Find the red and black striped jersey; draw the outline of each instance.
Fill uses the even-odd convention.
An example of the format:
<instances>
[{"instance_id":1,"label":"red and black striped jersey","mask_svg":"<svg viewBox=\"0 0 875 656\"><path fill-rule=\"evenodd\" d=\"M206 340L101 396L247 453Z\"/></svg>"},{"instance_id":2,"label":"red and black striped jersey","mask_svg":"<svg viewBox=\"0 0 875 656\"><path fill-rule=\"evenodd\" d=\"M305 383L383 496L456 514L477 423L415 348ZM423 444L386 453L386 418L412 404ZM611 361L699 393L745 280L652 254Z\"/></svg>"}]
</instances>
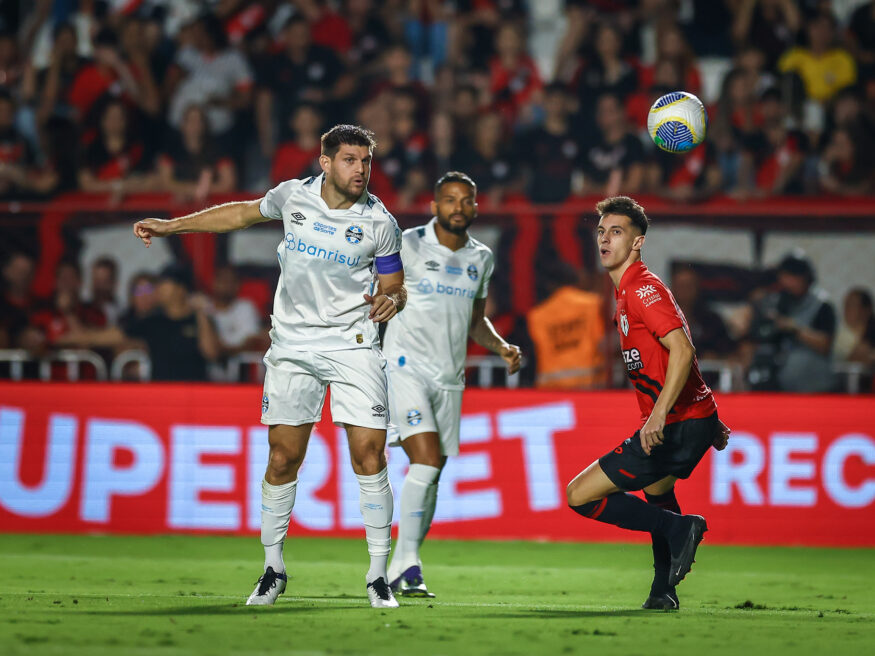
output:
<instances>
[{"instance_id":1,"label":"red and black striped jersey","mask_svg":"<svg viewBox=\"0 0 875 656\"><path fill-rule=\"evenodd\" d=\"M658 340L679 327L690 335L684 315L666 285L641 262L635 262L622 276L619 287L615 290L616 306L614 322L618 330L625 367L635 389L642 416L642 425L649 417L664 384L669 352ZM666 425L688 419L708 417L716 410L716 404L711 391L702 378L697 361L694 357L688 378L677 400L667 416Z\"/></svg>"}]
</instances>

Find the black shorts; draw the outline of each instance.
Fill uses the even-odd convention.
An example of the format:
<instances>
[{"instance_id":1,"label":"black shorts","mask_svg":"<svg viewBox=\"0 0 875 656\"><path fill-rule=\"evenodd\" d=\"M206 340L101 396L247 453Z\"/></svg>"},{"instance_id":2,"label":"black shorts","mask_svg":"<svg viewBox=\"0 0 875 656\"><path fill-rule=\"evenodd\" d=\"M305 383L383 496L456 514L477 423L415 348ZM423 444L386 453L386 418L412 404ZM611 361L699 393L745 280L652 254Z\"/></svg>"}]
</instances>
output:
<instances>
[{"instance_id":1,"label":"black shorts","mask_svg":"<svg viewBox=\"0 0 875 656\"><path fill-rule=\"evenodd\" d=\"M620 489L632 491L642 489L668 476L674 476L681 479L687 479L713 443L719 431L719 422L717 412L705 418L689 419L668 425L663 429L664 442L652 449L649 456L644 452L640 442L639 430L612 451L599 459L600 466L611 481Z\"/></svg>"}]
</instances>

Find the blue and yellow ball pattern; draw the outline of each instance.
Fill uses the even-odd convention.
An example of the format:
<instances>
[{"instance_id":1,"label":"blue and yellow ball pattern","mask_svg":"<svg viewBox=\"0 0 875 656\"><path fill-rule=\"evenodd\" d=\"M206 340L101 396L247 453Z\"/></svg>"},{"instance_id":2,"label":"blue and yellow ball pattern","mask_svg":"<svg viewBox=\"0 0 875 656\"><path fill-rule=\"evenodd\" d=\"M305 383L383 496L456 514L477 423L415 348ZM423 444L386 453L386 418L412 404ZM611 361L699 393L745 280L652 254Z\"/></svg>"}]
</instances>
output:
<instances>
[{"instance_id":1,"label":"blue and yellow ball pattern","mask_svg":"<svg viewBox=\"0 0 875 656\"><path fill-rule=\"evenodd\" d=\"M682 153L690 150L705 140L708 123L707 113L702 103L695 95L681 91L675 91L660 97L650 109L647 122L648 132L656 145L663 150L674 153Z\"/></svg>"}]
</instances>

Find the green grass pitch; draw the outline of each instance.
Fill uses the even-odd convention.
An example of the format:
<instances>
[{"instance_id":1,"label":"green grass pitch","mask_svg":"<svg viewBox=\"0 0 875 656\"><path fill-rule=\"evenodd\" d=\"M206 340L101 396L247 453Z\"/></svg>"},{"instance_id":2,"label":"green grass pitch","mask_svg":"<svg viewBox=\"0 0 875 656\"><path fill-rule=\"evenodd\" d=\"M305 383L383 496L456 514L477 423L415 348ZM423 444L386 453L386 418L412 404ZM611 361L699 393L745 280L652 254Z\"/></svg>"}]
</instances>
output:
<instances>
[{"instance_id":1,"label":"green grass pitch","mask_svg":"<svg viewBox=\"0 0 875 656\"><path fill-rule=\"evenodd\" d=\"M109 537L0 535L0 652L6 656L134 654L414 654L562 654L683 655L875 654L875 551L780 548L701 547L692 574L680 585L681 612L642 611L639 607L648 590L651 572L649 545L431 541L424 546L425 576L436 600L401 600L402 609L371 610L364 595L365 540L290 539L286 546L290 585L273 608L248 608L243 604L261 570L261 549L257 538L207 537Z\"/></svg>"}]
</instances>

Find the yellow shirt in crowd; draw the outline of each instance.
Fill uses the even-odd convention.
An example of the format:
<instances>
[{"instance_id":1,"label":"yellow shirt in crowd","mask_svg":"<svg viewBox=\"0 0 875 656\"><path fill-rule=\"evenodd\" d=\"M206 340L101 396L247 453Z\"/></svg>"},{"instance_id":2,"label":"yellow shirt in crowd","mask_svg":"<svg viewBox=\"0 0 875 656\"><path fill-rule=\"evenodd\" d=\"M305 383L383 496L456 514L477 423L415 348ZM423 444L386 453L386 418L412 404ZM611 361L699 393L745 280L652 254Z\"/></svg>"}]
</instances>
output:
<instances>
[{"instance_id":1,"label":"yellow shirt in crowd","mask_svg":"<svg viewBox=\"0 0 875 656\"><path fill-rule=\"evenodd\" d=\"M847 51L838 48L831 50L820 56L816 56L807 48L795 47L784 54L779 61L778 67L781 72L794 72L799 75L803 82L808 97L821 102L830 100L837 92L856 81L857 73L855 61Z\"/></svg>"}]
</instances>

